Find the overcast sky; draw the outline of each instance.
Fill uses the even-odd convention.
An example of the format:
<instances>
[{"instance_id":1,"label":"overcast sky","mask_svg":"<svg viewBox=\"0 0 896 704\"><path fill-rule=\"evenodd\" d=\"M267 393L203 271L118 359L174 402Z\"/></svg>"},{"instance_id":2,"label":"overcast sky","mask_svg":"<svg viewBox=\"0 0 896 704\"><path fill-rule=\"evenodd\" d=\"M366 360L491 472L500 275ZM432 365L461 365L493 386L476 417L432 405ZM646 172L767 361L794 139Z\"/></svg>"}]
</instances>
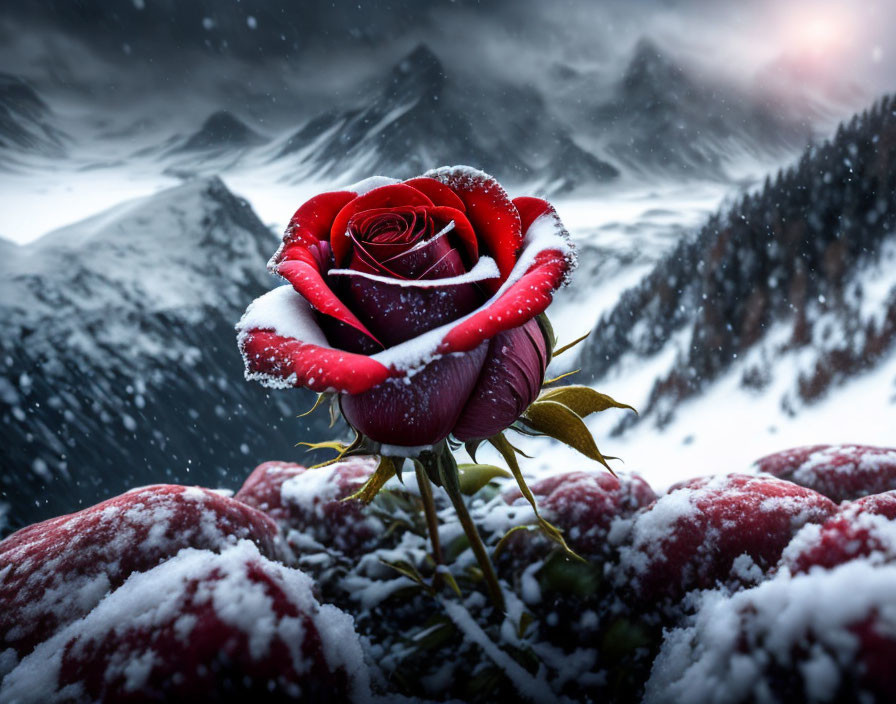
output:
<instances>
[{"instance_id":1,"label":"overcast sky","mask_svg":"<svg viewBox=\"0 0 896 704\"><path fill-rule=\"evenodd\" d=\"M164 94L238 96L246 101L262 100L288 111L308 109L323 101L336 101L358 91L368 77L378 76L402 54L421 41L431 45L447 64L540 85L551 82L551 71L558 63L618 75L615 65L623 61L639 36L650 36L692 65L746 84L771 68L792 73L800 84L825 88L847 83L858 85L869 99L886 90L896 89L896 1L887 0L511 0L480 2L469 0L398 0L334 2L279 0L33 0L26 3L5 3L0 13L0 64L9 72L23 75L42 87L53 86L92 91L123 102Z\"/></svg>"}]
</instances>

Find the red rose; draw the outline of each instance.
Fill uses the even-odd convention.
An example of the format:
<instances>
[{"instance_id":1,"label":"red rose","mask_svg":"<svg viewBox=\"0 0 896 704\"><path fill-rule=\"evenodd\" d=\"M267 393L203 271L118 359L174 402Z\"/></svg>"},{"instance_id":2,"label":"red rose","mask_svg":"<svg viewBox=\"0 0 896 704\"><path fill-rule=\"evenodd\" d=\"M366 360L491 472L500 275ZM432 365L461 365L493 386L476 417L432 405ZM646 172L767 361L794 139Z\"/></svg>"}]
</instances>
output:
<instances>
[{"instance_id":1,"label":"red rose","mask_svg":"<svg viewBox=\"0 0 896 704\"><path fill-rule=\"evenodd\" d=\"M317 195L298 209L268 267L291 283L267 293L252 304L237 326L248 377L272 387L300 387L341 393L341 411L352 426L375 442L410 447L434 445L453 433L460 441L490 437L514 422L539 393L552 348L535 317L544 311L575 263L568 236L551 204L529 196L511 201L502 187L487 174L464 167L446 167L404 182L376 177L349 189Z\"/></svg>"}]
</instances>

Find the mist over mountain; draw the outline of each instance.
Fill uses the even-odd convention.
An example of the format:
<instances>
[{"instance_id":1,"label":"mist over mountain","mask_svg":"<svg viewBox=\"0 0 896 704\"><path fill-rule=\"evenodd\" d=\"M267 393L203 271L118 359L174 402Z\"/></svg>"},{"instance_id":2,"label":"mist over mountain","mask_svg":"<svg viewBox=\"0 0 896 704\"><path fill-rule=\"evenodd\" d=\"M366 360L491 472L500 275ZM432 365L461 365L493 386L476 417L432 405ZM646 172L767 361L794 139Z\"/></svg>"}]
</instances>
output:
<instances>
[{"instance_id":1,"label":"mist over mountain","mask_svg":"<svg viewBox=\"0 0 896 704\"><path fill-rule=\"evenodd\" d=\"M637 172L654 172L658 169L690 177L724 176L727 168L747 156L759 159L805 147L812 137L811 127L804 122L782 115L780 109L756 95L691 75L653 41L643 37L637 44L624 73L614 87L610 99L596 108L593 114L595 129L607 133L605 148L609 155Z\"/></svg>"},{"instance_id":2,"label":"mist over mountain","mask_svg":"<svg viewBox=\"0 0 896 704\"><path fill-rule=\"evenodd\" d=\"M264 265L277 241L245 202L232 194L218 178L192 182L147 198L125 203L86 221L64 228L22 247L2 242L0 304L7 334L0 341L0 464L0 500L8 503L11 528L87 505L137 485L164 481L213 486L237 486L259 461L297 455L296 441L329 431L315 419L299 422L293 418L313 403L314 393L270 394L258 385L245 383L233 327L248 302L274 284Z\"/></svg>"},{"instance_id":3,"label":"mist over mountain","mask_svg":"<svg viewBox=\"0 0 896 704\"><path fill-rule=\"evenodd\" d=\"M58 156L64 154L65 134L55 126L50 108L32 87L19 77L0 72L0 155L5 154L7 158L14 158L15 153L38 153L43 155Z\"/></svg>"},{"instance_id":4,"label":"mist over mountain","mask_svg":"<svg viewBox=\"0 0 896 704\"><path fill-rule=\"evenodd\" d=\"M538 181L554 192L612 180L620 174L616 168L578 146L566 126L534 89L508 84L470 85L471 78L452 72L432 50L422 43L398 62L379 83L379 89L370 100L346 110L331 110L315 117L287 140L276 157L298 156L304 169L295 174L295 179L308 178L314 174L339 175L351 179L375 172L410 178L425 171L433 164L472 164L513 183Z\"/></svg>"},{"instance_id":5,"label":"mist over mountain","mask_svg":"<svg viewBox=\"0 0 896 704\"><path fill-rule=\"evenodd\" d=\"M701 393L712 382L731 369L741 369L741 386L762 392L778 374L792 374L790 366L780 364L783 358L796 360L798 367L779 402L783 411L791 414L831 392L838 384L872 368L896 347L896 98L889 95L841 126L831 140L807 150L796 164L767 179L763 188L745 196L729 211L715 215L695 236L684 238L639 285L623 293L617 305L598 323L579 360L589 379L597 383L626 359L657 360L655 383L641 418L652 418L661 426L670 421L680 403Z\"/></svg>"}]
</instances>

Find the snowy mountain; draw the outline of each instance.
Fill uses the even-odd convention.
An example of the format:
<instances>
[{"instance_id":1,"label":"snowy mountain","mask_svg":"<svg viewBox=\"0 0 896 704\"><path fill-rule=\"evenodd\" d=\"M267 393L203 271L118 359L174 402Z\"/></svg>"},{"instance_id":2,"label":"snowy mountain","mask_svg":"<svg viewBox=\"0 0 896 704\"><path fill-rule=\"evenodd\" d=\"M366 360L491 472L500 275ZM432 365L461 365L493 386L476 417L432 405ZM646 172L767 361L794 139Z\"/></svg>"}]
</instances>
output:
<instances>
[{"instance_id":1,"label":"snowy mountain","mask_svg":"<svg viewBox=\"0 0 896 704\"><path fill-rule=\"evenodd\" d=\"M235 115L227 111L217 111L208 117L198 131L193 134L173 151L177 152L236 151L266 143L267 139L253 130Z\"/></svg>"},{"instance_id":2,"label":"snowy mountain","mask_svg":"<svg viewBox=\"0 0 896 704\"><path fill-rule=\"evenodd\" d=\"M65 135L53 125L51 111L45 102L31 86L19 77L0 72L0 154L6 155L4 160L12 158L16 152L33 152L56 157L64 153Z\"/></svg>"},{"instance_id":3,"label":"snowy mountain","mask_svg":"<svg viewBox=\"0 0 896 704\"><path fill-rule=\"evenodd\" d=\"M230 193L220 179L210 177L119 206L87 220L55 231L24 247L3 242L0 283L0 305L6 333L0 341L0 457L0 502L9 502L12 527L73 509L136 485L168 480L226 487L230 473L241 480L260 460L296 456L295 443L307 437L309 425L291 420L314 401L311 392L269 396L259 385L245 383L232 328L248 301L272 285L264 266L277 241L245 202Z\"/></svg>"},{"instance_id":4,"label":"snowy mountain","mask_svg":"<svg viewBox=\"0 0 896 704\"><path fill-rule=\"evenodd\" d=\"M682 401L698 396L724 374L738 371L741 387L759 394L775 393L782 412L791 416L828 394L839 384L890 359L896 345L896 97L886 97L839 129L833 139L806 151L798 163L743 198L728 213L713 216L696 236L683 239L640 284L625 292L615 307L600 320L578 361L593 382L602 383L633 365L650 373L653 386L640 413L662 426L670 422Z\"/></svg>"},{"instance_id":5,"label":"snowy mountain","mask_svg":"<svg viewBox=\"0 0 896 704\"><path fill-rule=\"evenodd\" d=\"M652 41L643 38L638 43L623 75L613 88L610 99L596 107L593 114L593 128L603 136L604 148L609 156L634 171L649 174L658 171L701 178L724 176L728 167L745 158L765 158L804 147L813 135L806 124L784 115L778 107L761 98L689 73Z\"/></svg>"},{"instance_id":6,"label":"snowy mountain","mask_svg":"<svg viewBox=\"0 0 896 704\"><path fill-rule=\"evenodd\" d=\"M470 163L512 183L537 182L550 192L570 190L576 186L607 182L618 176L618 169L579 146L566 126L537 91L493 80L487 81L448 71L439 57L422 44L400 60L382 81L378 92L361 106L327 111L315 117L284 141L276 157L299 162L296 179L318 176L342 176L348 180L379 172L402 178L420 174L435 164Z\"/></svg>"}]
</instances>

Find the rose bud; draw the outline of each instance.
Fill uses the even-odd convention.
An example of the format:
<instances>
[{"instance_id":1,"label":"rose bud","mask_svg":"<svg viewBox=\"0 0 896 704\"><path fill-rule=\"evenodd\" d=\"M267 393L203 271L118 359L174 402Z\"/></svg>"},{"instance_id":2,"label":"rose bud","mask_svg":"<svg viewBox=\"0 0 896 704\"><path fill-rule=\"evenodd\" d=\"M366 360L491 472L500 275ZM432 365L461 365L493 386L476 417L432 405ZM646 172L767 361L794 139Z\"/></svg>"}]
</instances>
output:
<instances>
[{"instance_id":1,"label":"rose bud","mask_svg":"<svg viewBox=\"0 0 896 704\"><path fill-rule=\"evenodd\" d=\"M464 167L449 167L403 182L376 177L345 190L317 195L297 210L268 268L290 282L254 301L236 328L248 378L276 388L305 387L318 392L339 392L342 414L357 431L377 443L419 449L435 445L451 434L461 441L491 437L511 425L538 395L551 354L551 343L537 320L575 264L571 243L551 204L536 198L509 199L503 188L487 174Z\"/></svg>"},{"instance_id":2,"label":"rose bud","mask_svg":"<svg viewBox=\"0 0 896 704\"><path fill-rule=\"evenodd\" d=\"M757 469L814 490L838 502L857 499L863 496L896 490L896 449L880 447L846 444L842 445L821 445L793 448L764 457L756 462Z\"/></svg>"}]
</instances>

